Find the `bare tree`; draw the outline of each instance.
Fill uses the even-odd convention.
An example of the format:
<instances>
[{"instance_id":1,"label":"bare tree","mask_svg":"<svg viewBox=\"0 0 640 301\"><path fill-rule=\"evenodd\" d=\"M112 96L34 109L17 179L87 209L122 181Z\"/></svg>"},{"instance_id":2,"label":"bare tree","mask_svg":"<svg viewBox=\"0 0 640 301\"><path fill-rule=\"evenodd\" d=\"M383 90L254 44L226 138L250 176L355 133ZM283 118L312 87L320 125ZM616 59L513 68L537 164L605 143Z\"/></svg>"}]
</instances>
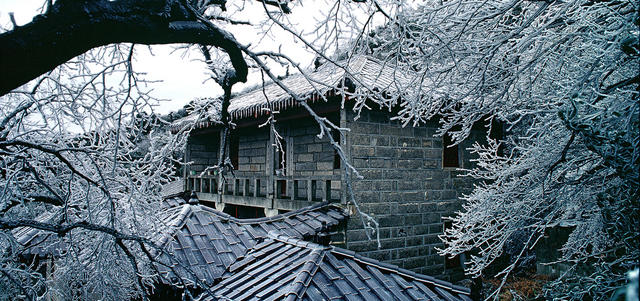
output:
<instances>
[{"instance_id":1,"label":"bare tree","mask_svg":"<svg viewBox=\"0 0 640 301\"><path fill-rule=\"evenodd\" d=\"M117 45L92 50L56 68L29 86L17 89L3 97L0 148L1 181L2 185L0 226L3 230L1 238L4 253L2 257L3 293L31 299L41 295L57 296L64 299L77 298L105 298L114 299L134 297L143 291L131 288L143 285L143 261L133 265L130 260L142 261L143 253L134 243L146 242L150 233L163 231L158 214L148 214L157 210L161 186L176 177L171 153L180 146L185 137L173 136L153 128L163 121L147 115L151 100L143 88L144 82L132 70L133 46ZM24 226L56 234L25 251L14 237L15 231L28 230ZM40 273L48 262L30 261L33 248L53 251L48 254L57 258L49 268L50 275L46 277Z\"/></svg>"},{"instance_id":2,"label":"bare tree","mask_svg":"<svg viewBox=\"0 0 640 301\"><path fill-rule=\"evenodd\" d=\"M165 231L160 201L160 186L176 178L173 151L183 148L190 126L176 135L169 135L160 128L168 122L152 113L157 100L149 95L152 84L136 71L135 56L139 45L182 43L181 49L203 53L213 79L224 90L220 120L228 126L232 126L227 110L232 88L236 83L246 81L250 68L260 69L266 79L273 80L304 105L304 100L281 83L271 68L275 65L289 65L300 71L304 71L299 62L284 53L238 42L232 33L250 28L263 36L287 34L319 56L329 60L331 53L372 25L368 16L379 12L376 6L348 2L325 5L312 34L307 34L286 16L296 9L287 1L201 1L155 0L81 1L60 0L45 2L44 11L28 24L0 33L0 123L0 244L0 299L37 299L43 297L67 299L145 299L161 276L156 269L157 265L172 265L171 256L156 256L163 252L152 238ZM27 244L28 248L15 238L20 231L39 231L45 239ZM319 124L321 136L333 130L345 131L306 107ZM209 119L208 104L195 102L192 113ZM194 278L186 281L206 290L206 286ZM30 255L39 252L48 256L35 258ZM252 7L258 14L245 14ZM356 171L345 164L346 172ZM339 144L328 135L337 149Z\"/></svg>"},{"instance_id":3,"label":"bare tree","mask_svg":"<svg viewBox=\"0 0 640 301\"><path fill-rule=\"evenodd\" d=\"M402 65L412 72L415 85L407 88L399 102L402 108L397 118L405 124L417 124L438 115L441 123L440 136L448 132L457 143L467 137L472 126L479 121L492 120L502 123L509 134L498 140L489 139L488 145L475 145L471 151L477 154L476 167L467 171L467 175L479 181L474 190L463 198L466 202L462 211L452 219L454 225L441 237L447 246L441 252L449 256L470 252L466 272L477 276L504 252L505 245L521 232L528 235L517 249L515 262L503 271L505 278L525 253L533 247L549 228L565 225L573 230L558 260L573 265L572 269L551 286L548 297L607 299L625 282L624 273L637 265L640 256L638 170L640 154L639 118L640 48L638 37L638 3L630 1L514 1L430 1L420 8L406 10L389 20L386 27L378 30L359 43L357 49L370 52L386 62ZM592 272L580 273L575 270L586 264Z\"/></svg>"},{"instance_id":4,"label":"bare tree","mask_svg":"<svg viewBox=\"0 0 640 301\"><path fill-rule=\"evenodd\" d=\"M27 298L60 293L63 297L119 299L146 295L148 283L157 277L148 251L154 247L147 235L161 231L154 222L163 218L156 213L159 186L172 177L168 154L182 144L189 129L174 138L153 131L144 151L139 147L153 122L164 122L151 116L153 101L143 77L135 72L135 44L186 43L185 49L203 54L216 83L223 88L221 119L227 126L232 126L226 111L234 84L245 81L253 67L304 105L304 100L279 81L273 66L289 66L305 74L300 62L286 52L238 42L233 34L250 30L267 39L285 33L320 58L347 69L350 55L369 52L397 68L389 85L380 90L361 85L349 95L358 110L366 107L368 98L388 107L401 107L397 120L412 126L439 115L442 125L440 133L450 132L456 142L465 138L475 122L490 118L502 122L511 135L474 148L478 156L477 167L467 173L481 182L469 196L463 212L453 218L454 227L443 236L449 256L472 251L468 272L477 275L503 252L503 245L522 229L531 235L520 251L532 247L546 229L566 222L576 227L566 245L563 260L574 263L595 263L597 267L576 296L588 294L597 297L608 295L623 282L622 273L638 261L638 48L638 6L635 2L549 1L470 2L466 1L428 2L419 9L398 1L332 2L318 6L315 26L307 31L289 18L303 5L299 2L273 1L118 0L74 1L47 1L46 11L31 23L0 34L1 114L0 128L1 238L4 249L0 267L2 291ZM53 277L44 277L31 262L20 261L21 250L11 233L22 226L59 234L66 249L55 265ZM324 134L333 130L346 131L310 112ZM208 119L206 104L196 104L195 114ZM36 216L45 211L56 212L52 220L36 220ZM383 29L373 31L381 17L389 24ZM320 89L322 85L307 76L311 84ZM358 175L345 163L345 173ZM343 53L341 60L334 59L333 52Z\"/></svg>"}]
</instances>

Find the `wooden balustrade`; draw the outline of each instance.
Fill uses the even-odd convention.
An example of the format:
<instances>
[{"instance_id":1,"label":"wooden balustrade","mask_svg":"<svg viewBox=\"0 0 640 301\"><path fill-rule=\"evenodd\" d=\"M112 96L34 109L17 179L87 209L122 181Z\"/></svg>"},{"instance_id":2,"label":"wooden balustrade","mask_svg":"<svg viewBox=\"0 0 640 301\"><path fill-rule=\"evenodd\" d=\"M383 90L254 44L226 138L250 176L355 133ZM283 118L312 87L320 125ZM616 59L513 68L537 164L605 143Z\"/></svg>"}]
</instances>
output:
<instances>
[{"instance_id":1,"label":"wooden balustrade","mask_svg":"<svg viewBox=\"0 0 640 301\"><path fill-rule=\"evenodd\" d=\"M317 201L326 201L339 200L341 197L332 198L332 182L340 182L340 176L324 177L316 177L298 178L278 176L271 177L273 182L269 183L270 177L265 176L261 177L227 177L226 181L222 185L218 185L218 177L214 176L204 176L190 175L186 181L187 189L201 193L230 195L234 196L255 197L293 200L305 200L310 202ZM335 189L337 195L341 193L339 189Z\"/></svg>"}]
</instances>

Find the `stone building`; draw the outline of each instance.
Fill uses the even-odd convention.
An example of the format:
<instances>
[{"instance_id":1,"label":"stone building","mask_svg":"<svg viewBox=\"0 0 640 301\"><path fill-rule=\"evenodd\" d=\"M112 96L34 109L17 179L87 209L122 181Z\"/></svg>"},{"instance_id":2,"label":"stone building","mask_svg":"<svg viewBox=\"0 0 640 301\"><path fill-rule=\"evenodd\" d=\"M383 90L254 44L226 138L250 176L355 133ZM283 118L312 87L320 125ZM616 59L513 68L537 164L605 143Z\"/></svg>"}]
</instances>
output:
<instances>
[{"instance_id":1,"label":"stone building","mask_svg":"<svg viewBox=\"0 0 640 301\"><path fill-rule=\"evenodd\" d=\"M185 170L185 189L195 191L201 202L237 217L254 218L299 209L321 201L335 202L350 210L352 215L344 232L332 238L344 247L368 257L424 274L441 275L448 269L459 272L460 262L439 256L435 248L443 245L438 238L446 225L443 217L452 215L460 206L458 198L472 183L458 176L457 168L471 166L470 155L465 149L484 136L481 131L474 131L469 139L457 146L446 147L452 143L441 137L433 137L439 124L435 120L416 127L403 127L399 122L390 120L394 113L374 106L355 113L350 96L356 95L359 87L380 91L393 87L394 69L371 58L362 56L351 60L346 71L329 63L310 73L313 85L302 75L292 75L281 81L310 105L317 114L350 131L341 137L337 132L332 133L346 153L349 161L364 178L352 180L353 193L362 210L376 218L380 227L380 249L375 240L368 239L361 221L346 198L344 166L326 137L318 138L319 126L297 102L278 86L272 83L232 98L229 111L236 127L231 133L227 147L234 170L225 175L225 180L206 168L217 165L221 127L215 120L203 120L191 115L173 124L174 131L188 123L197 125L190 136L185 155L190 164ZM281 139L267 126L260 127L273 113L277 111L275 127ZM274 147L278 139L282 147Z\"/></svg>"}]
</instances>

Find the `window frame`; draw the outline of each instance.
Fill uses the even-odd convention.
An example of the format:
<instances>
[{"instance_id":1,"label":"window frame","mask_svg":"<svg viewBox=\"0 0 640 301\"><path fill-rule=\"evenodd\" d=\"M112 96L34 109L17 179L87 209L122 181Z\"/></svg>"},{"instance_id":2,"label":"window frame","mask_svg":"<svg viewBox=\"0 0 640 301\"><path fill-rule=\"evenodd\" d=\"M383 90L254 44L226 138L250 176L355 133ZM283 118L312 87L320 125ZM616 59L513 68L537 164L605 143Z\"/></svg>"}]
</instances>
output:
<instances>
[{"instance_id":1,"label":"window frame","mask_svg":"<svg viewBox=\"0 0 640 301\"><path fill-rule=\"evenodd\" d=\"M458 168L462 168L462 154L460 150L459 144L453 145L453 140L448 132L443 135L442 140L442 169ZM455 164L452 163L454 158L448 156L453 156L455 153Z\"/></svg>"}]
</instances>

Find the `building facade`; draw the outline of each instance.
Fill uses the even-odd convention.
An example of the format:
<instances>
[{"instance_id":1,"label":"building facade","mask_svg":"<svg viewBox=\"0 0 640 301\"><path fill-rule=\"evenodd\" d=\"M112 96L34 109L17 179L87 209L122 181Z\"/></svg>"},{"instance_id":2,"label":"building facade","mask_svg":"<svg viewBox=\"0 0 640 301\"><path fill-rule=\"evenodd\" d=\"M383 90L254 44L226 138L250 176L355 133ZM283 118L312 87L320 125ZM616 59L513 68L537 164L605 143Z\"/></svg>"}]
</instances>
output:
<instances>
[{"instance_id":1,"label":"building facade","mask_svg":"<svg viewBox=\"0 0 640 301\"><path fill-rule=\"evenodd\" d=\"M459 260L438 256L436 248L443 246L438 237L447 225L445 218L461 208L460 195L471 188L472 181L461 177L458 168L471 167L471 155L466 150L473 142L484 138L484 132L480 126L467 140L455 147L445 138L434 136L438 127L437 121L431 121L416 127L404 127L397 121L390 120L395 115L387 109L364 109L357 113L338 87L347 75L335 67L328 66L311 74L325 83L322 89L303 84L306 80L299 75L286 78L282 81L307 101L317 114L350 131L341 136L337 132L331 133L345 152L349 161L364 178L351 178L353 194L362 211L374 217L379 224L380 249L377 242L368 238L354 206L347 201L344 166L326 135L319 137L320 128L305 110L273 84L232 98L229 110L236 126L231 132L227 146L230 160L235 168L222 177L210 168L218 163L222 127L208 120L181 120L173 126L178 129L185 122L195 122L198 126L191 133L185 154L187 162L192 162L185 170L185 189L195 191L201 202L237 217L262 217L298 209L323 201L341 204L352 213L345 230L333 236L333 242L368 257L423 274L449 276L461 272ZM352 66L348 76L361 76L359 83L374 86L385 79L381 76L375 77L372 82L365 82L369 73L386 74L386 67L367 57L360 57ZM275 132L268 126L260 127L275 111Z\"/></svg>"}]
</instances>

